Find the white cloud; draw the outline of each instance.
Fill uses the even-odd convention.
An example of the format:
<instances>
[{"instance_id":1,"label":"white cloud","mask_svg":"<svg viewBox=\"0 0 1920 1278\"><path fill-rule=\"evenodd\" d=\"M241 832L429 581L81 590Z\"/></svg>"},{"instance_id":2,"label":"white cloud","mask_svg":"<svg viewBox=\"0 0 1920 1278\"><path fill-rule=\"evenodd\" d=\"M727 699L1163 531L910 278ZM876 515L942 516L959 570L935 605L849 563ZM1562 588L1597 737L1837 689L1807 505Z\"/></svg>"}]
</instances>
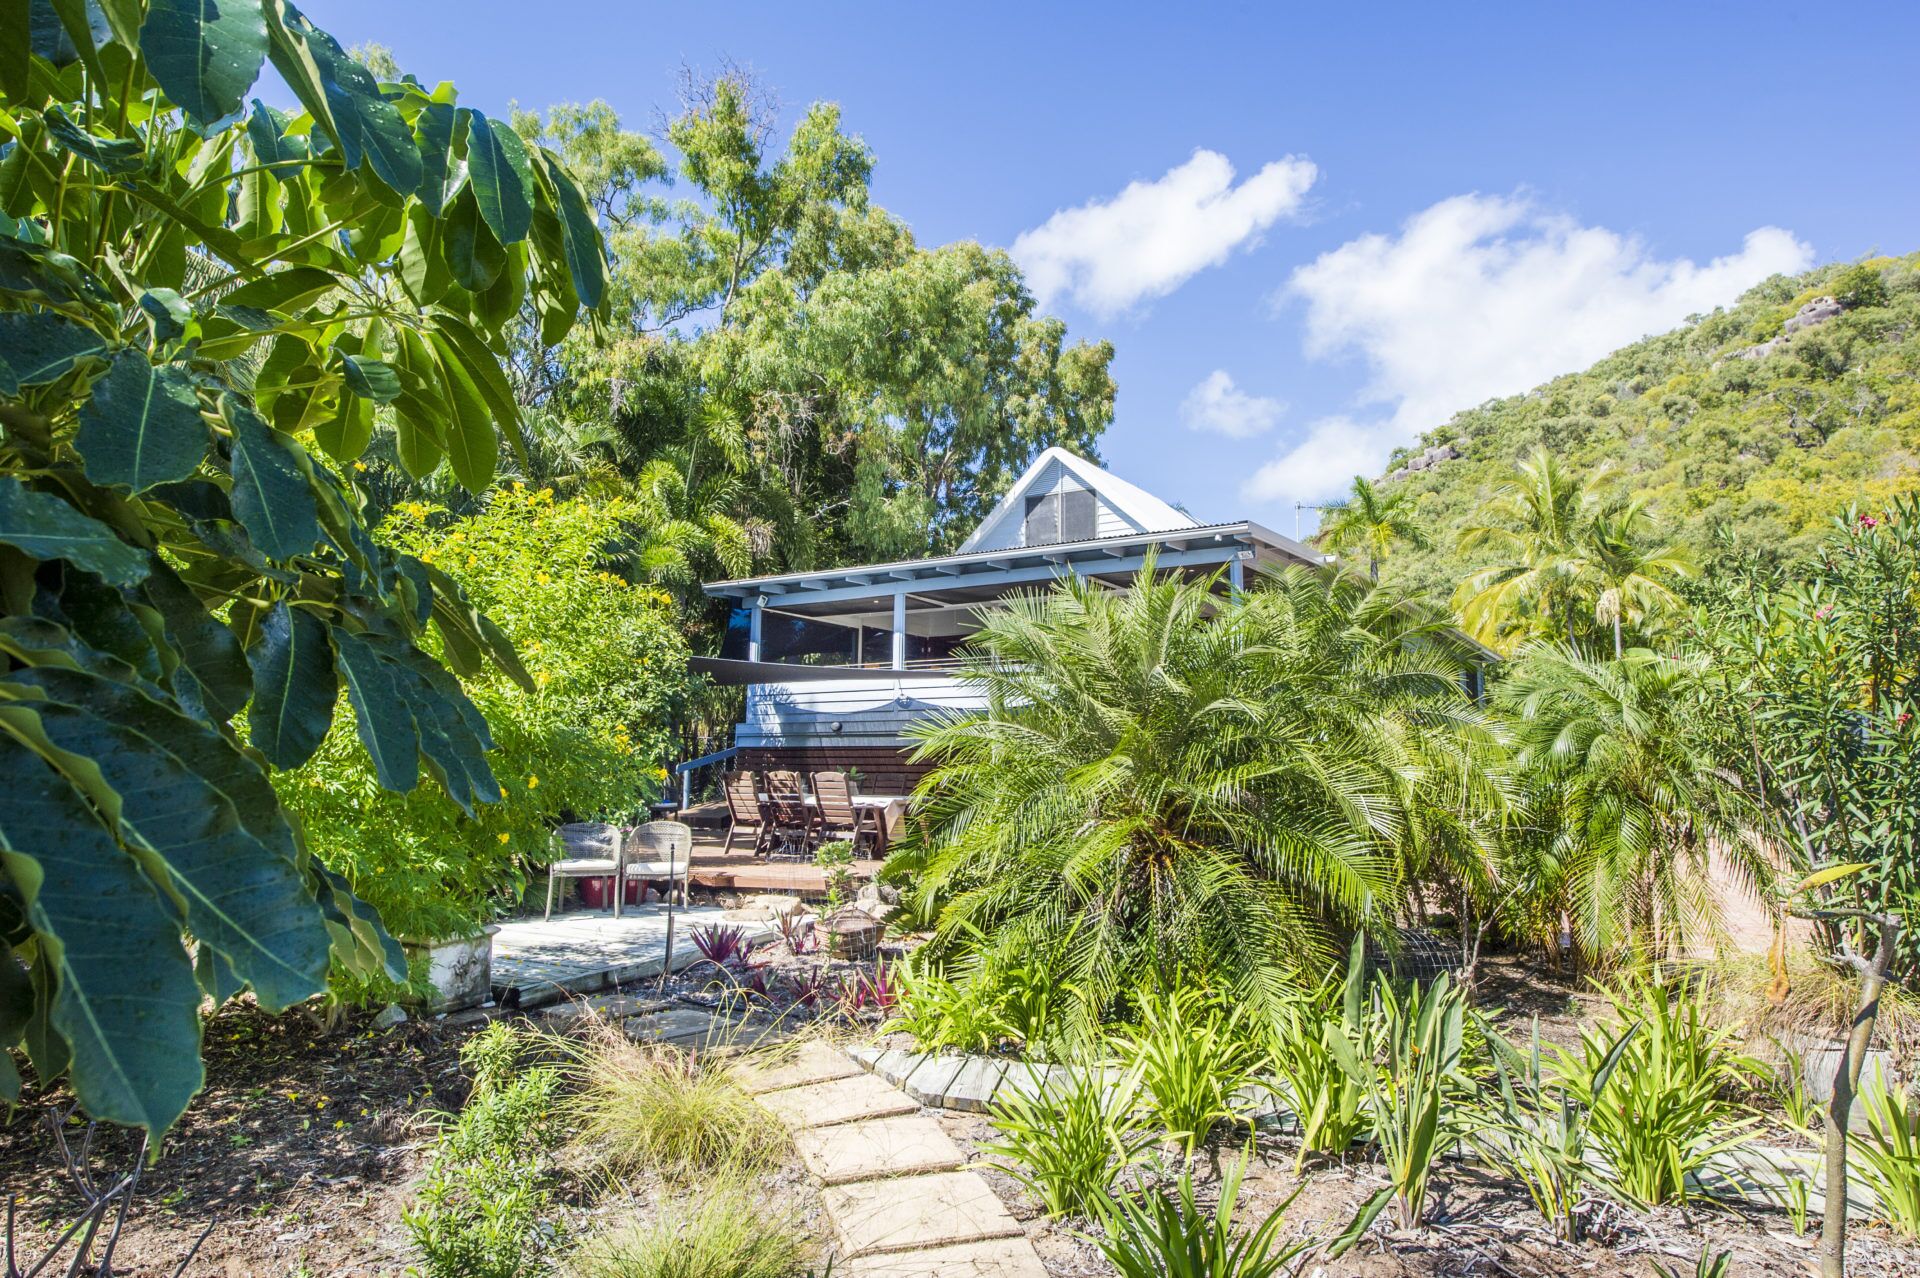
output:
<instances>
[{"instance_id":1,"label":"white cloud","mask_svg":"<svg viewBox=\"0 0 1920 1278\"><path fill-rule=\"evenodd\" d=\"M1289 506L1296 502L1319 502L1343 493L1357 474L1373 475L1395 442L1389 422L1361 422L1345 415L1318 419L1307 428L1306 436L1254 472L1242 485L1242 495L1251 500Z\"/></svg>"},{"instance_id":2,"label":"white cloud","mask_svg":"<svg viewBox=\"0 0 1920 1278\"><path fill-rule=\"evenodd\" d=\"M1658 259L1638 239L1541 209L1524 197L1465 195L1443 201L1408 219L1397 235L1369 234L1342 245L1295 271L1278 300L1298 299L1306 305L1306 352L1322 359L1358 353L1371 373L1358 403L1384 405L1385 415L1368 423L1341 416L1316 422L1303 439L1247 482L1248 497L1311 499L1334 494L1355 474L1376 474L1392 448L1494 396L1518 393L1555 376L1582 369L1615 349L1724 304L1772 273L1804 271L1814 261L1811 247L1777 226L1749 232L1739 251L1701 265L1687 259Z\"/></svg>"},{"instance_id":3,"label":"white cloud","mask_svg":"<svg viewBox=\"0 0 1920 1278\"><path fill-rule=\"evenodd\" d=\"M1133 182L1113 198L1055 212L1044 224L1018 235L1011 250L1043 306L1066 297L1101 318L1119 314L1144 300L1166 295L1206 267L1222 265L1236 249L1251 247L1276 220L1299 209L1318 172L1309 159L1291 156L1270 163L1235 187L1233 165L1218 152L1197 148L1192 157L1157 180Z\"/></svg>"},{"instance_id":4,"label":"white cloud","mask_svg":"<svg viewBox=\"0 0 1920 1278\"><path fill-rule=\"evenodd\" d=\"M1190 429L1216 432L1235 438L1246 438L1265 432L1275 424L1286 410L1286 404L1279 399L1249 394L1239 388L1226 370L1215 370L1192 388L1183 401L1180 410L1181 419Z\"/></svg>"}]
</instances>

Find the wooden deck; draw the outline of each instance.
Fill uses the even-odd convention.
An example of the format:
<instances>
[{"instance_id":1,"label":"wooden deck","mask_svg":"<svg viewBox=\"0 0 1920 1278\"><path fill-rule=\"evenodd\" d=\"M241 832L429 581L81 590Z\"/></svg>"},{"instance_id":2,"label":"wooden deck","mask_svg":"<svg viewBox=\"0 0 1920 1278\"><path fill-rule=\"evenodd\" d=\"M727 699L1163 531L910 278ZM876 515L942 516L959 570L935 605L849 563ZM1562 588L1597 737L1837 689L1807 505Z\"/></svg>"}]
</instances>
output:
<instances>
[{"instance_id":1,"label":"wooden deck","mask_svg":"<svg viewBox=\"0 0 1920 1278\"><path fill-rule=\"evenodd\" d=\"M823 869L810 863L791 861L757 861L746 838L738 839L731 854L721 850L725 831L696 828L690 876L694 888L745 894L767 893L824 897L828 887ZM856 883L872 879L882 863L873 860L856 860L851 867Z\"/></svg>"}]
</instances>

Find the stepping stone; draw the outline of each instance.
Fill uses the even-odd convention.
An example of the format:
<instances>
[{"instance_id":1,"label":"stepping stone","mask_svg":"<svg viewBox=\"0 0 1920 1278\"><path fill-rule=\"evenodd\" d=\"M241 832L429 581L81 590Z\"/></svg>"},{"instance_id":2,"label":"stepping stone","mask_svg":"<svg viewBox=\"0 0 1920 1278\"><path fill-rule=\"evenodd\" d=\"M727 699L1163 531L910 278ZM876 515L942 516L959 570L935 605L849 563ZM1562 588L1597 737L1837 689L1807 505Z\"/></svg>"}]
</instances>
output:
<instances>
[{"instance_id":1,"label":"stepping stone","mask_svg":"<svg viewBox=\"0 0 1920 1278\"><path fill-rule=\"evenodd\" d=\"M1009 1238L947 1247L855 1258L846 1270L851 1278L1047 1278L1047 1271L1026 1238Z\"/></svg>"},{"instance_id":2,"label":"stepping stone","mask_svg":"<svg viewBox=\"0 0 1920 1278\"><path fill-rule=\"evenodd\" d=\"M745 1061L734 1070L746 1092L757 1095L812 1084L861 1075L862 1069L842 1052L824 1043L811 1041L790 1055L771 1054L762 1062Z\"/></svg>"},{"instance_id":3,"label":"stepping stone","mask_svg":"<svg viewBox=\"0 0 1920 1278\"><path fill-rule=\"evenodd\" d=\"M828 1186L878 1178L954 1170L964 1165L964 1153L934 1119L914 1114L808 1129L795 1134L795 1146L808 1169Z\"/></svg>"},{"instance_id":4,"label":"stepping stone","mask_svg":"<svg viewBox=\"0 0 1920 1278\"><path fill-rule=\"evenodd\" d=\"M693 1009L674 1009L656 1013L628 1018L623 1021L623 1027L629 1038L641 1042L662 1042L679 1045L704 1042L713 1028L713 1019L710 1013Z\"/></svg>"},{"instance_id":5,"label":"stepping stone","mask_svg":"<svg viewBox=\"0 0 1920 1278\"><path fill-rule=\"evenodd\" d=\"M913 1177L868 1181L827 1188L823 1194L826 1211L841 1242L842 1255L856 1257L891 1251L915 1250L990 1239L1024 1237L1022 1229L982 1178L973 1172L956 1171Z\"/></svg>"},{"instance_id":6,"label":"stepping stone","mask_svg":"<svg viewBox=\"0 0 1920 1278\"><path fill-rule=\"evenodd\" d=\"M871 1075L857 1073L853 1076L761 1094L758 1102L794 1131L917 1112L919 1106L904 1094Z\"/></svg>"}]
</instances>

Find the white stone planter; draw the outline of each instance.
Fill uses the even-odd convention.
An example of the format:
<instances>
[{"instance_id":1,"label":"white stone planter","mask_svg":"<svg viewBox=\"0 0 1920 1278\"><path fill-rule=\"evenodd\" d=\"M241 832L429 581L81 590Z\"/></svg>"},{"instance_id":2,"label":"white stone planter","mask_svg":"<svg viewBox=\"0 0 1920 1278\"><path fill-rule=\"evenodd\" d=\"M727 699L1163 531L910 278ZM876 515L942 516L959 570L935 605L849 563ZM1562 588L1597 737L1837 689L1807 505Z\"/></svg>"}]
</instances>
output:
<instances>
[{"instance_id":1,"label":"white stone planter","mask_svg":"<svg viewBox=\"0 0 1920 1278\"><path fill-rule=\"evenodd\" d=\"M440 1013L480 1006L491 998L491 958L492 938L498 927L490 925L471 936L447 940L429 941L402 938L401 943L411 965L418 956L426 956L427 977L434 993L419 1007L423 1012Z\"/></svg>"}]
</instances>

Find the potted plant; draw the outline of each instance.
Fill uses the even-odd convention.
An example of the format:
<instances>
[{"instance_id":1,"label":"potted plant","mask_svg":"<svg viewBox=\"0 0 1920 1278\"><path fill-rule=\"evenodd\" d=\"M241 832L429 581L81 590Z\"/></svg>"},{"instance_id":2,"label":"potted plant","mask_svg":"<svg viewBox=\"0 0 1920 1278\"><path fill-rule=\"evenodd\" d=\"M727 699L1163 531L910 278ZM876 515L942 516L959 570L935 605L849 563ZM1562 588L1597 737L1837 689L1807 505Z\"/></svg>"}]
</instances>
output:
<instances>
[{"instance_id":1,"label":"potted plant","mask_svg":"<svg viewBox=\"0 0 1920 1278\"><path fill-rule=\"evenodd\" d=\"M443 939L399 938L408 960L409 973L419 973L422 979L414 984L407 1000L423 1012L442 1013L480 1006L491 998L491 953L493 937L499 926L485 923L469 934Z\"/></svg>"}]
</instances>

